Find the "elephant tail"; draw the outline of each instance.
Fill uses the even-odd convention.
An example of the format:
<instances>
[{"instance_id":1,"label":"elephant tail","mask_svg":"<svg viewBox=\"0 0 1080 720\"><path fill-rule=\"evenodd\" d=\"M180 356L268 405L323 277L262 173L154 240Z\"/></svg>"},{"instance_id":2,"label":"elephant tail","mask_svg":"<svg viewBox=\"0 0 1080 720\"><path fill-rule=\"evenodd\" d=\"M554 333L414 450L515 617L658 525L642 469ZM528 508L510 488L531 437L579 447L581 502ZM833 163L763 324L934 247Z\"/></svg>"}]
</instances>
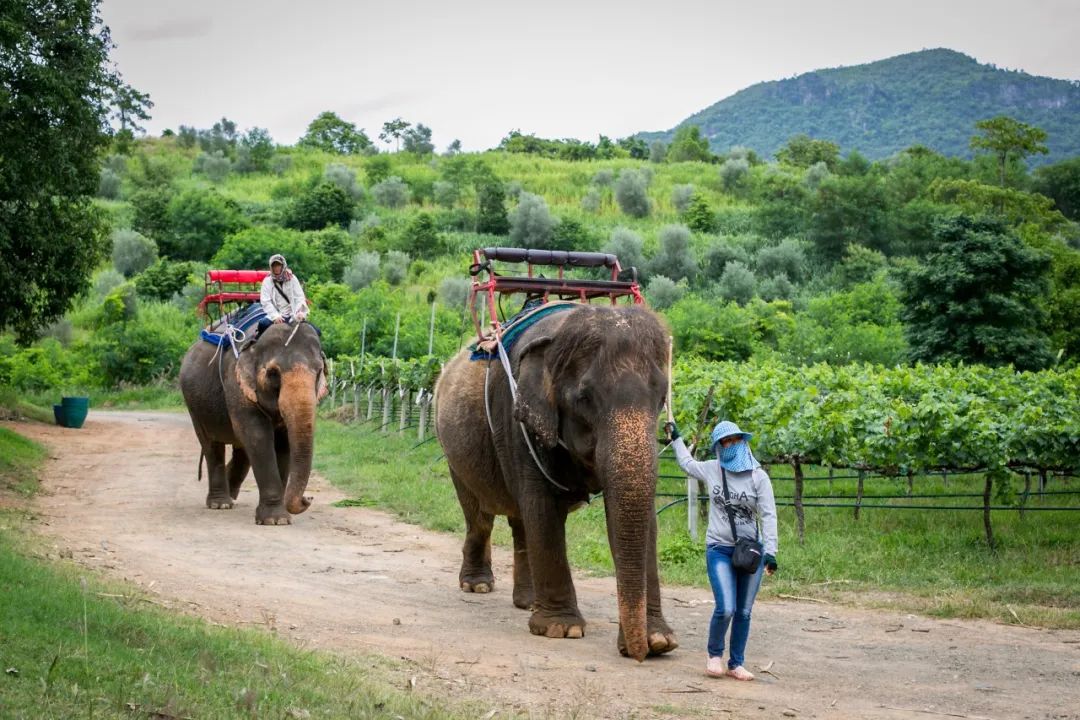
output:
<instances>
[{"instance_id":1,"label":"elephant tail","mask_svg":"<svg viewBox=\"0 0 1080 720\"><path fill-rule=\"evenodd\" d=\"M200 452L197 469L197 482L201 482L203 465L204 463L205 453L202 449Z\"/></svg>"}]
</instances>

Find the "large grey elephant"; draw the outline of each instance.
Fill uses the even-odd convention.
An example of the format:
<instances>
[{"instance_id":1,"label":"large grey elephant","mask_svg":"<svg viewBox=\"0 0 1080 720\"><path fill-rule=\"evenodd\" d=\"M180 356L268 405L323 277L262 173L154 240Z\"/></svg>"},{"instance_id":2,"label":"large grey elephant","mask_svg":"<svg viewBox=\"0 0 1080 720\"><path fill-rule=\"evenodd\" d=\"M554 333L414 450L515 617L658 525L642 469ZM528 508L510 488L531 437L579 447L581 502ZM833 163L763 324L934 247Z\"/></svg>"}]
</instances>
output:
<instances>
[{"instance_id":1,"label":"large grey elephant","mask_svg":"<svg viewBox=\"0 0 1080 720\"><path fill-rule=\"evenodd\" d=\"M507 355L517 385L515 398L500 360L472 360L466 349L447 364L436 388L436 430L450 466L451 476L465 517L466 529L459 583L465 592L490 592L495 585L491 565L490 536L495 514L508 517L514 545L513 600L516 607L533 609L528 625L532 634L572 638L583 636L586 624L580 612L567 558L565 524L568 511L602 491L610 546L616 573L620 652L638 660L677 648L675 635L663 617L657 569L654 499L658 468L656 435L658 413L666 396L668 334L656 315L643 308L581 305L548 314L520 333Z\"/></svg>"},{"instance_id":2,"label":"large grey elephant","mask_svg":"<svg viewBox=\"0 0 1080 720\"><path fill-rule=\"evenodd\" d=\"M207 464L209 483L206 505L212 509L231 509L250 466L259 489L259 502L254 514L256 524L290 524L292 514L303 513L311 499L304 496L312 464L316 407L323 384L324 359L318 334L312 326L302 322L298 328L285 324L272 324L255 343L244 348L236 359L229 345L220 348L201 339L195 342L184 357L179 376L180 387ZM225 445L232 445L233 455L227 466L224 461Z\"/></svg>"}]
</instances>

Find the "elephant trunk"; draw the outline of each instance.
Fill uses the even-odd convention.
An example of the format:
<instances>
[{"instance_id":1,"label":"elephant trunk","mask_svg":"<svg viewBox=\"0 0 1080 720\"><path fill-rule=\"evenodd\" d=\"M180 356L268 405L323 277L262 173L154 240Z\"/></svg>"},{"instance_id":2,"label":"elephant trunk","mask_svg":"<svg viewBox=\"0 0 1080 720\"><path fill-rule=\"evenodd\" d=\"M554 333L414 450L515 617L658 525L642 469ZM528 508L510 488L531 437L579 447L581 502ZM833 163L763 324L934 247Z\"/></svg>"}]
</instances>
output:
<instances>
[{"instance_id":1,"label":"elephant trunk","mask_svg":"<svg viewBox=\"0 0 1080 720\"><path fill-rule=\"evenodd\" d=\"M316 411L316 375L305 368L295 368L283 377L278 403L288 434L290 457L288 480L284 499L286 508L291 515L304 512L310 504L310 498L304 496L311 470L314 445L314 427Z\"/></svg>"},{"instance_id":2,"label":"elephant trunk","mask_svg":"<svg viewBox=\"0 0 1080 720\"><path fill-rule=\"evenodd\" d=\"M656 418L643 408L618 409L611 414L607 433L598 441L597 456L605 459L601 466L605 490L605 509L609 538L616 574L619 616L627 654L640 662L646 657L649 649L647 635L647 565L650 556L648 544L653 540L650 532L657 476L657 455L655 437Z\"/></svg>"}]
</instances>

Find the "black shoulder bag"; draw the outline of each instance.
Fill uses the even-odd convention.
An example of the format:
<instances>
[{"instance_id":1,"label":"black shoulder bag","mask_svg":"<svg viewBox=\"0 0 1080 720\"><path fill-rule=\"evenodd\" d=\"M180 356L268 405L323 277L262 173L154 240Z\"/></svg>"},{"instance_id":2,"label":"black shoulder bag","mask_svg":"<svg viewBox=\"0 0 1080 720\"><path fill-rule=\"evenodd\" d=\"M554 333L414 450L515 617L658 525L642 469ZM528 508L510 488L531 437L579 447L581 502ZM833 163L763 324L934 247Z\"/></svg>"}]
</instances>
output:
<instances>
[{"instance_id":1,"label":"black shoulder bag","mask_svg":"<svg viewBox=\"0 0 1080 720\"><path fill-rule=\"evenodd\" d=\"M725 469L721 466L722 479L726 510L731 528L733 538L735 542L732 558L732 565L737 571L749 574L753 574L758 571L763 557L763 544L756 539L738 538L735 520L730 501Z\"/></svg>"}]
</instances>

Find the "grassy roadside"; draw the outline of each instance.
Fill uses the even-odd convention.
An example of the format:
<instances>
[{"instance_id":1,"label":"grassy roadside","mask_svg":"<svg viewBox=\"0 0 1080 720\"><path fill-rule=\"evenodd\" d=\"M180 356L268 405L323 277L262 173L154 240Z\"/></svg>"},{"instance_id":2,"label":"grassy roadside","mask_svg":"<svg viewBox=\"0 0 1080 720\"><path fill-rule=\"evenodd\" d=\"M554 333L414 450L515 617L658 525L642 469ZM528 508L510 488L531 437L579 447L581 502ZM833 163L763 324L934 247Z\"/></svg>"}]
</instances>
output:
<instances>
[{"instance_id":1,"label":"grassy roadside","mask_svg":"<svg viewBox=\"0 0 1080 720\"><path fill-rule=\"evenodd\" d=\"M998 549L992 553L985 544L979 512L864 509L857 522L849 509L807 508L805 543L798 543L794 509L779 507L780 573L763 584L763 597L793 595L871 607L884 607L945 617L985 618L1002 622L1048 627L1080 628L1080 531L1076 513L993 511L993 520ZM318 426L316 469L353 498L352 503L386 508L406 521L436 530L463 533L464 525L445 462L435 441L416 448L414 430L403 436L373 432L370 423L350 426L322 419ZM707 587L700 544L693 543L686 531L686 505L678 505L659 515L659 553L664 583ZM602 499L569 516L567 533L570 558L575 567L594 574L611 574L612 566L604 525ZM948 493L982 492L982 478L949 478ZM902 494L907 484L883 479L867 489L867 493ZM944 492L940 478L918 478L919 493ZM493 542L510 547L510 534L505 522L497 522ZM1050 496L1042 505L1077 505L1076 496ZM663 480L659 491L684 492L684 481ZM792 495L792 481L777 479L774 484L776 495ZM833 493L854 493L854 481L835 481ZM662 474L678 473L672 462L663 462ZM1075 479L1071 486L1058 484L1055 490L1080 490ZM825 493L824 487L808 484L807 493Z\"/></svg>"},{"instance_id":2,"label":"grassy roadside","mask_svg":"<svg viewBox=\"0 0 1080 720\"><path fill-rule=\"evenodd\" d=\"M463 718L480 716L482 709L448 706L419 692L402 691L417 670L402 663L371 656L345 658L299 649L264 632L216 627L199 620L174 615L153 607L153 600L132 587L105 583L76 567L43 561L22 500L35 490L34 470L44 456L44 449L5 428L0 431L0 601L0 718L201 718Z\"/></svg>"}]
</instances>

